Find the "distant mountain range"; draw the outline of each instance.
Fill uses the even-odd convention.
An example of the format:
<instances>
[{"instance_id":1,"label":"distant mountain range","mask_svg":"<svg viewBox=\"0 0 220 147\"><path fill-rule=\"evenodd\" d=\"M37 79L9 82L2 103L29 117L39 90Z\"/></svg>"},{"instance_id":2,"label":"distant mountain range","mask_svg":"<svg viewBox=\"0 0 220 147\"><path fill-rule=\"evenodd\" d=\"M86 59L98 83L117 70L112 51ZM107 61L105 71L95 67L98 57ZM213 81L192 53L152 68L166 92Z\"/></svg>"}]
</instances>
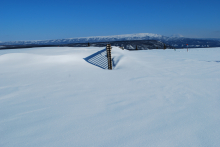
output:
<instances>
[{"instance_id":1,"label":"distant mountain range","mask_svg":"<svg viewBox=\"0 0 220 147\"><path fill-rule=\"evenodd\" d=\"M146 33L142 33L138 34L131 34L123 35L105 36L101 36L87 37L75 38L65 39L47 40L26 41L16 41L4 42L0 42L0 45L24 45L31 44L48 45L58 45L63 44L80 43L86 43L91 42L89 43L96 42L101 42L116 41L133 40L167 40L169 37L164 36L156 34Z\"/></svg>"},{"instance_id":2,"label":"distant mountain range","mask_svg":"<svg viewBox=\"0 0 220 147\"><path fill-rule=\"evenodd\" d=\"M132 50L138 50L155 49L164 49L164 47L168 48L166 49L173 48L172 46L166 45L163 43L159 41L155 40L126 40L124 41L115 41L101 42L83 43L74 43L70 44L54 45L40 45L36 44L18 45L10 45L0 46L0 50L7 49L14 49L25 48L42 47L86 47L90 46L97 47L104 47L108 44L110 44L113 46L117 46L123 49Z\"/></svg>"},{"instance_id":3,"label":"distant mountain range","mask_svg":"<svg viewBox=\"0 0 220 147\"><path fill-rule=\"evenodd\" d=\"M16 41L4 42L0 42L0 49L4 46L19 45L38 45L36 46L43 45L65 45L77 43L92 43L105 42L122 41L141 40L154 40L159 41L165 44L174 48L183 48L187 47L187 45L192 48L205 47L220 47L220 39L204 39L190 38L186 38L180 35L176 35L169 37L161 35L148 33L140 33L138 34L116 35L112 36L100 36L88 37L74 38L66 39L46 40L26 41Z\"/></svg>"},{"instance_id":4,"label":"distant mountain range","mask_svg":"<svg viewBox=\"0 0 220 147\"><path fill-rule=\"evenodd\" d=\"M168 48L172 48L172 47L168 45L163 45L165 44L159 41L153 40L126 40L124 41L112 41L108 42L86 43L79 43L69 44L66 46L73 47L87 47L89 44L89 46L102 47L106 46L109 42L112 46L117 46L122 48L123 49L132 50L136 50L136 49L140 50L153 49L164 49L164 47Z\"/></svg>"}]
</instances>

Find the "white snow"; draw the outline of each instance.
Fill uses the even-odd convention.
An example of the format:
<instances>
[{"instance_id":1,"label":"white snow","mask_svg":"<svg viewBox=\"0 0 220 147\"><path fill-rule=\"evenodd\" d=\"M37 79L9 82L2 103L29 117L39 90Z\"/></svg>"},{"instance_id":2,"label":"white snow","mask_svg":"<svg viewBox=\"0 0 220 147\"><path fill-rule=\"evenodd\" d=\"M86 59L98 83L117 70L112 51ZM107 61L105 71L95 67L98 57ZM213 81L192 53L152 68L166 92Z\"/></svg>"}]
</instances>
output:
<instances>
[{"instance_id":1,"label":"white snow","mask_svg":"<svg viewBox=\"0 0 220 147\"><path fill-rule=\"evenodd\" d=\"M111 71L104 68L105 53L104 48L92 47L82 48L60 47L54 47L50 48L41 48L6 50L0 50L0 147L31 147L92 146L113 147L117 146L134 147L144 146L161 147L187 147L185 146L218 147L220 144L220 68L220 48L190 49L187 53L187 50L156 50L130 51L122 50L116 47L113 48L112 55L115 67Z\"/></svg>"}]
</instances>

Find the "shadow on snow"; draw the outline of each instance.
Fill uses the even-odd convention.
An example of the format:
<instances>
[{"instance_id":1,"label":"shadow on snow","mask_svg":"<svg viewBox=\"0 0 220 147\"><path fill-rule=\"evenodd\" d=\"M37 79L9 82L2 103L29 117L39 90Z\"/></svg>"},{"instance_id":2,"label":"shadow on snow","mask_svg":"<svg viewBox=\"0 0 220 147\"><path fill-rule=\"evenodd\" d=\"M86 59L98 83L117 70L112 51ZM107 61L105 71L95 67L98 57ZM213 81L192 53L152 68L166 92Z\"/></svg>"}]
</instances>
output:
<instances>
[{"instance_id":1,"label":"shadow on snow","mask_svg":"<svg viewBox=\"0 0 220 147\"><path fill-rule=\"evenodd\" d=\"M83 59L85 60L85 61L91 64L101 68L104 69L108 69L108 65L107 54L106 49L102 49L104 50L101 50Z\"/></svg>"}]
</instances>

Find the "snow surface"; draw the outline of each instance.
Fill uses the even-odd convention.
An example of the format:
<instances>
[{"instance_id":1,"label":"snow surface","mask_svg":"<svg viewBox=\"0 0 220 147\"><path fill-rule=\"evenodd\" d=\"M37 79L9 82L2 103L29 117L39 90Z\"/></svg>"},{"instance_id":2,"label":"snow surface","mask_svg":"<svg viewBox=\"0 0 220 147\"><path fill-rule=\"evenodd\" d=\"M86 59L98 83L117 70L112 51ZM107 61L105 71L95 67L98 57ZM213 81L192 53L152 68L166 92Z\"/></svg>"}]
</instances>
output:
<instances>
[{"instance_id":1,"label":"snow surface","mask_svg":"<svg viewBox=\"0 0 220 147\"><path fill-rule=\"evenodd\" d=\"M141 146L164 147L185 147L187 146L216 147L220 146L220 70L220 48L192 49L188 52L185 50L157 50L127 51L114 47L112 53L114 64L114 70L107 70L105 67L105 52L104 48L92 47L82 48L60 47L53 47L49 48L41 48L6 50L0 50L0 147L28 147L93 146L107 147L122 146L130 147Z\"/></svg>"}]
</instances>

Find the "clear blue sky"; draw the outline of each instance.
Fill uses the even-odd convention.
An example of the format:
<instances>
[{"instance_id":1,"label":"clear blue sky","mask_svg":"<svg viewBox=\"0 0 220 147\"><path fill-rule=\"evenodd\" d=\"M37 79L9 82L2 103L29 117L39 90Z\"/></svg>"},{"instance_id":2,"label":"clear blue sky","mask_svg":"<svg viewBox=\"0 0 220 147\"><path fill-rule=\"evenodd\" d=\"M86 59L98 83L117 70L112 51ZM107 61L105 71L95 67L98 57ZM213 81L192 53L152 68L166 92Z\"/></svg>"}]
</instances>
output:
<instances>
[{"instance_id":1,"label":"clear blue sky","mask_svg":"<svg viewBox=\"0 0 220 147\"><path fill-rule=\"evenodd\" d=\"M31 0L27 1L21 0L0 0L0 41L31 40L61 39L68 38L94 36L114 35L140 33L154 33L168 36L174 34L181 34L186 37L213 38L220 38L220 0L149 0L101 0L81 0L77 1L73 0Z\"/></svg>"}]
</instances>

